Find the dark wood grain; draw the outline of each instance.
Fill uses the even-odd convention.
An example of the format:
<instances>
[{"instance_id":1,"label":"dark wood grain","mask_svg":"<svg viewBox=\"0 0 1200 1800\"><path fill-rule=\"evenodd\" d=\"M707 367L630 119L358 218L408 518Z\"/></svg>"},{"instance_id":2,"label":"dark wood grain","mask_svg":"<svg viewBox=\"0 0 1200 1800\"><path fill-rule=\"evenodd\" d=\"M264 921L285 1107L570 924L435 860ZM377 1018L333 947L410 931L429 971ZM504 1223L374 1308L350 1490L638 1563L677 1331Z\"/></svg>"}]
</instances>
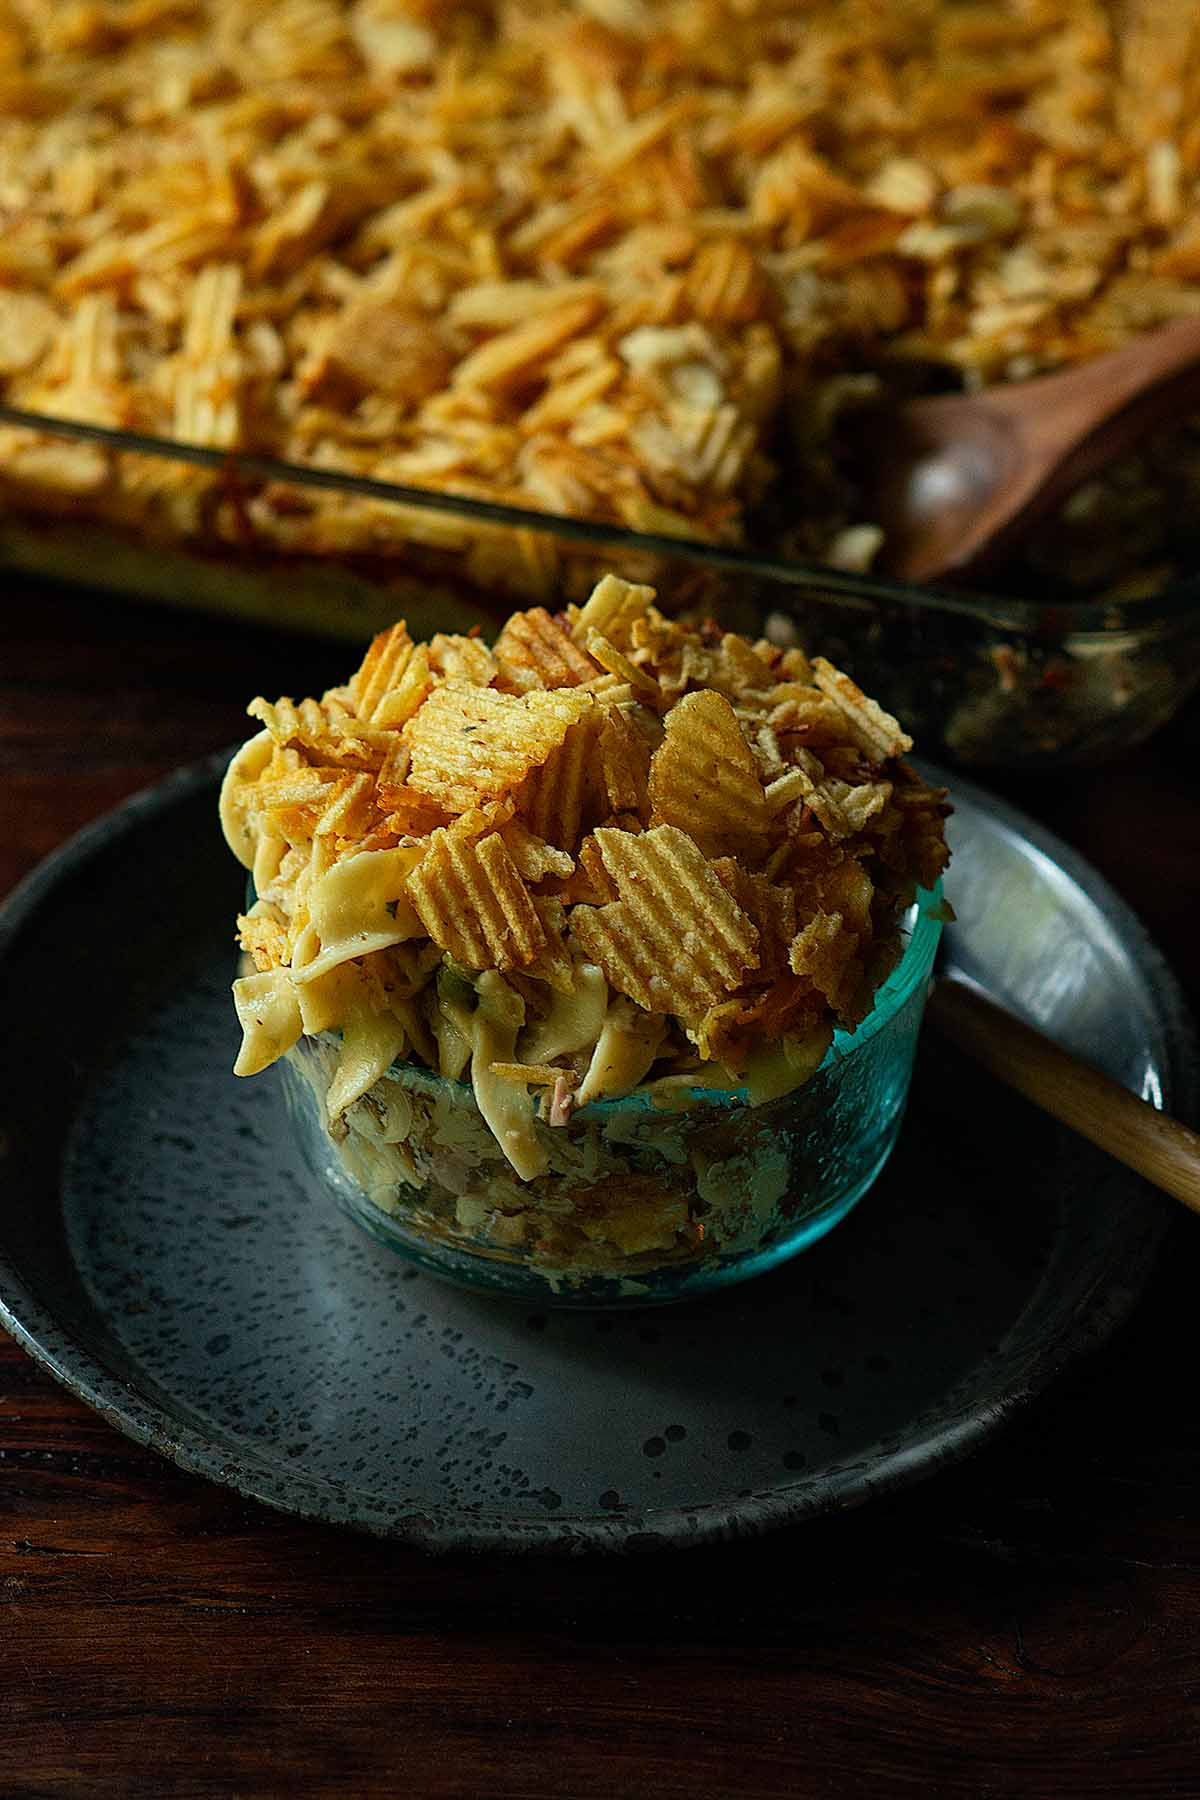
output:
<instances>
[{"instance_id":1,"label":"dark wood grain","mask_svg":"<svg viewBox=\"0 0 1200 1800\"><path fill-rule=\"evenodd\" d=\"M751 1543L684 1555L592 1563L438 1558L291 1521L199 1481L129 1443L48 1380L6 1339L0 1348L0 1795L21 1797L198 1795L629 1796L1192 1796L1200 1793L1200 1420L1191 1391L1200 1236L1181 1216L1151 1293L1118 1340L971 1463L880 1506ZM341 674L345 651L185 617L22 587L0 608L0 888L81 823L170 767L243 734L241 699L258 690L309 692ZM1005 790L1089 855L1138 909L1195 995L1199 992L1200 821L1195 782L1200 720L1195 712L1112 771L1005 782Z\"/></svg>"}]
</instances>

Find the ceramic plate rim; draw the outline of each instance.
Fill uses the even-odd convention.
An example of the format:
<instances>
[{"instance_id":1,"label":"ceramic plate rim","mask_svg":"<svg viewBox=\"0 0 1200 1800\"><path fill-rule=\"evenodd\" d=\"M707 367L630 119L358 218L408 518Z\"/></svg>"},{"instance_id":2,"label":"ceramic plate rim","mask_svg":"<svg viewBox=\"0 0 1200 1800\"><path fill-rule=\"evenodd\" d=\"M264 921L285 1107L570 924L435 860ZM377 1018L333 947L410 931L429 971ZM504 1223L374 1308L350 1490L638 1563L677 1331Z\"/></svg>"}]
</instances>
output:
<instances>
[{"instance_id":1,"label":"ceramic plate rim","mask_svg":"<svg viewBox=\"0 0 1200 1800\"><path fill-rule=\"evenodd\" d=\"M1165 1207L1117 1278L1097 1288L1056 1337L1040 1345L1003 1399L955 1416L952 1387L931 1413L905 1423L915 1428L906 1441L880 1454L865 1471L862 1461L737 1500L658 1508L633 1518L503 1519L455 1511L436 1519L421 1511L372 1519L321 1505L321 1498L350 1490L292 1471L284 1476L266 1455L239 1443L235 1455L221 1445L217 1427L202 1429L151 1395L133 1388L110 1363L83 1343L29 1288L0 1245L0 1325L55 1380L128 1437L191 1472L289 1514L442 1551L627 1551L732 1540L855 1505L911 1484L935 1468L959 1461L1038 1395L1071 1364L1106 1340L1129 1314L1144 1287L1171 1217ZM1023 812L961 777L927 766L924 771L1041 852L1083 890L1124 945L1132 950L1164 1035L1173 1109L1191 1123L1200 1079L1195 1033L1178 981L1132 910L1083 857ZM174 772L86 825L32 870L0 906L0 967L21 930L57 886L96 852L219 780L231 752L222 750Z\"/></svg>"}]
</instances>

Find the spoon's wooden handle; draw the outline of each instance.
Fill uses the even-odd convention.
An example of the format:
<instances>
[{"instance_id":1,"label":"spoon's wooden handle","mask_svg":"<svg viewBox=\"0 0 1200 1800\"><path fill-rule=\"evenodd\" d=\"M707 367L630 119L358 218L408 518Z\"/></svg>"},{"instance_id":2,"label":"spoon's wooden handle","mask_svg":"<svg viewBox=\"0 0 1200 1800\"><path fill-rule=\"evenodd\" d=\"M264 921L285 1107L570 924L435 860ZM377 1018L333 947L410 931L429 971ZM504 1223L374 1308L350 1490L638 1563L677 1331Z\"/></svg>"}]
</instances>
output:
<instances>
[{"instance_id":1,"label":"spoon's wooden handle","mask_svg":"<svg viewBox=\"0 0 1200 1800\"><path fill-rule=\"evenodd\" d=\"M961 980L946 975L935 983L928 1002L928 1016L956 1046L1010 1086L1192 1209L1200 1213L1200 1135L1166 1115L1105 1074L1065 1050Z\"/></svg>"}]
</instances>

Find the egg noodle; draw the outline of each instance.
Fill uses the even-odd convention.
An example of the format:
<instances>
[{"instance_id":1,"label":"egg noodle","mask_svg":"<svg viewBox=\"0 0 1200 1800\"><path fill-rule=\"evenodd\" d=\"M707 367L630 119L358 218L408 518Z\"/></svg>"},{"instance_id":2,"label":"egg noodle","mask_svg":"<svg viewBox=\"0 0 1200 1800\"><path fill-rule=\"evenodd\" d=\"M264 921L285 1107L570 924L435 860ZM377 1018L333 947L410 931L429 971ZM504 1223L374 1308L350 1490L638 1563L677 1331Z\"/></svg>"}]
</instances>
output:
<instances>
[{"instance_id":1,"label":"egg noodle","mask_svg":"<svg viewBox=\"0 0 1200 1800\"><path fill-rule=\"evenodd\" d=\"M235 1071L254 1075L305 1039L340 1033L325 1105L333 1126L400 1060L472 1084L479 1111L522 1181L542 1174L547 1159L533 1121L566 1127L576 1107L641 1088L665 1102L695 1087L744 1090L752 1105L791 1091L819 1066L837 1025L853 1029L900 952L900 917L917 887L931 887L946 864L944 791L928 787L903 758L912 743L898 723L825 659L663 616L652 589L607 575L582 607L514 613L490 648L477 638L442 635L415 645L402 622L377 636L351 680L316 699L254 699L248 710L264 727L231 760L220 797L228 845L252 874L256 896L237 928L255 969L233 984L244 1040Z\"/></svg>"}]
</instances>

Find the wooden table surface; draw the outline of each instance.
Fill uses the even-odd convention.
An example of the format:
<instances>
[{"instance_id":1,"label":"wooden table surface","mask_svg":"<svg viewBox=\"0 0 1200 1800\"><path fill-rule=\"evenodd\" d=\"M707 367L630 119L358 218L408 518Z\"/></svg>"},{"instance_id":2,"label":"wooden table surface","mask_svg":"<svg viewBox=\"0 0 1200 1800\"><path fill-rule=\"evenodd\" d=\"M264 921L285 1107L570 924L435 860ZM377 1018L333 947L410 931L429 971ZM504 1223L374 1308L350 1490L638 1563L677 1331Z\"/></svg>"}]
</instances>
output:
<instances>
[{"instance_id":1,"label":"wooden table surface","mask_svg":"<svg viewBox=\"0 0 1200 1800\"><path fill-rule=\"evenodd\" d=\"M875 1507L736 1546L625 1560L442 1559L291 1520L183 1473L119 1436L0 1338L0 1795L35 1800L51 1796L657 1796L1158 1796L1200 1796L1200 1416L1194 1400L1195 1295L1200 1285L1200 1221L1179 1214L1151 1290L1117 1341L963 1467ZM257 690L309 692L342 675L346 650L9 581L0 613L0 891L84 822L165 771L245 733L242 702ZM1196 784L1200 715L1196 709L1113 769L996 784L1089 856L1140 913L1195 1000L1200 991L1200 813Z\"/></svg>"}]
</instances>

